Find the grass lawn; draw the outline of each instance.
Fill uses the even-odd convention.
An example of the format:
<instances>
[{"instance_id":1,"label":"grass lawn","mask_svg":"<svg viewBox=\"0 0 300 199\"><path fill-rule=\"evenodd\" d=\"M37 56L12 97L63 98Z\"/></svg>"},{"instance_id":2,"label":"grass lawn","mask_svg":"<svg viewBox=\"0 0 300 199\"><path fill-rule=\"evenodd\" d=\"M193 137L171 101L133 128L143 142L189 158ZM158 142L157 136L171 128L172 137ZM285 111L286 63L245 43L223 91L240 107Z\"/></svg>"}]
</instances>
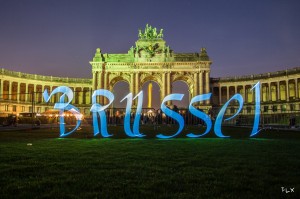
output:
<instances>
[{"instance_id":1,"label":"grass lawn","mask_svg":"<svg viewBox=\"0 0 300 199\"><path fill-rule=\"evenodd\" d=\"M91 128L84 128L67 138L58 138L58 129L47 129L4 132L0 130L0 198L300 198L300 132L292 131L265 131L259 134L257 138L248 139L251 129L224 128L224 134L231 135L233 139L225 139L215 138L212 132L203 138L193 139L185 138L186 133L191 131L195 133L199 132L199 127L191 127L183 132L178 138L163 140L154 138L157 132L166 134L175 132L177 127L161 127L158 131L150 127L142 127L140 131L145 132L148 138L139 139L125 138L122 127L110 127L109 132L116 136L109 138L93 137ZM293 193L282 193L282 187L295 189Z\"/></svg>"}]
</instances>

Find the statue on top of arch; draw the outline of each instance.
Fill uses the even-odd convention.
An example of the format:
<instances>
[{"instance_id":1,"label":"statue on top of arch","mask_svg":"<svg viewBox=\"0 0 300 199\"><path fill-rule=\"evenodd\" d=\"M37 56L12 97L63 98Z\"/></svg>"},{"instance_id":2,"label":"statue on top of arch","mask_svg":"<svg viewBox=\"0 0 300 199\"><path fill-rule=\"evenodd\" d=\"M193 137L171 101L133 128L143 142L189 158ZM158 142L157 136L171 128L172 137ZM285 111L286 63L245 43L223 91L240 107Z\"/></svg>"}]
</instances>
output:
<instances>
[{"instance_id":1,"label":"statue on top of arch","mask_svg":"<svg viewBox=\"0 0 300 199\"><path fill-rule=\"evenodd\" d=\"M138 38L141 39L158 39L163 38L163 29L160 29L159 33L157 33L157 29L153 27L150 25L146 24L146 26L144 32L144 34L140 28L139 31Z\"/></svg>"}]
</instances>

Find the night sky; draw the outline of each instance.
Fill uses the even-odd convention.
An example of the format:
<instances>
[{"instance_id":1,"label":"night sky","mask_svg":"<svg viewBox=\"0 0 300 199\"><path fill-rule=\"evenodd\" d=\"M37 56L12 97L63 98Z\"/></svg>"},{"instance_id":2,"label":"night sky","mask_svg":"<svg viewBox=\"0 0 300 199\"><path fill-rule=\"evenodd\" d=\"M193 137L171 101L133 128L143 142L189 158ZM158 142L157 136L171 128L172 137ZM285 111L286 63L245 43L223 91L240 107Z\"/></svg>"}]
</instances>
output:
<instances>
[{"instance_id":1,"label":"night sky","mask_svg":"<svg viewBox=\"0 0 300 199\"><path fill-rule=\"evenodd\" d=\"M126 53L136 40L139 28L144 28L147 23L155 27L164 29L164 38L169 46L176 52L199 52L201 47L206 47L209 55L213 61L211 77L257 74L300 66L300 1L296 0L220 1L215 0L203 1L199 0L191 1L147 0L106 1L86 0L79 1L71 0L28 0L24 1L8 0L0 0L0 67L12 70L30 73L46 75L91 78L91 67L89 63L93 56L96 48L100 47L103 53Z\"/></svg>"}]
</instances>

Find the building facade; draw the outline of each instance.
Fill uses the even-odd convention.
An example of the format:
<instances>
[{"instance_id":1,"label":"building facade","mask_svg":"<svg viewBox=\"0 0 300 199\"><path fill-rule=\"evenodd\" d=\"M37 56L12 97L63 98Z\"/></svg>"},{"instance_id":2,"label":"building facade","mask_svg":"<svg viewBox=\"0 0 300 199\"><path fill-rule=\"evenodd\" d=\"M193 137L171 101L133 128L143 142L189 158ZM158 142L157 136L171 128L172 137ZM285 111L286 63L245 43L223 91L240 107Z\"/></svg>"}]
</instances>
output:
<instances>
[{"instance_id":1,"label":"building facade","mask_svg":"<svg viewBox=\"0 0 300 199\"><path fill-rule=\"evenodd\" d=\"M2 68L0 71L0 114L18 114L24 112L31 112L42 113L47 111L53 109L54 103L59 101L59 94L55 94L55 95L51 97L50 102L45 103L42 96L42 94L46 88L50 92L56 88L60 86L69 86L74 92L74 98L72 103L78 105L78 106L83 114L88 115L91 102L92 83L92 79L74 78L66 78L47 76L17 72L8 70Z\"/></svg>"},{"instance_id":2,"label":"building facade","mask_svg":"<svg viewBox=\"0 0 300 199\"><path fill-rule=\"evenodd\" d=\"M211 91L213 96L211 102L214 105L219 106L223 104L231 98L235 93L239 93L243 96L244 100L244 107L243 114L254 114L254 92L250 89L259 81L261 85L260 89L261 113L267 114L298 113L300 108L300 101L299 97L300 89L300 67L295 68L289 69L282 71L272 72L261 74L245 76L230 77L220 78L211 78Z\"/></svg>"},{"instance_id":3,"label":"building facade","mask_svg":"<svg viewBox=\"0 0 300 199\"><path fill-rule=\"evenodd\" d=\"M156 82L159 87L160 97L160 102L166 96L172 93L172 82L179 81L185 82L188 87L189 95L189 99L197 95L212 92L212 99L196 104L200 108L206 111L212 108L217 108L221 106L226 102L236 93L240 93L244 99L244 106L242 114L247 115L254 114L254 95L251 89L259 80L261 83L261 112L267 114L298 113L300 106L300 67L281 71L255 75L234 77L216 78L210 77L210 68L212 63L204 47L198 53L176 53L167 45L163 38L163 30L158 31L150 26L147 25L144 31L139 30L138 39L133 47L132 46L126 54L112 54L102 53L101 48L96 49L95 55L90 63L92 67L92 79L44 76L40 75L23 73L0 68L0 114L17 114L23 112L33 112L42 113L47 111L53 109L54 104L59 98L59 94L53 95L49 103L45 103L42 97L42 93L46 89L50 92L59 86L69 86L74 92L74 98L72 102L87 118L90 115L91 97L93 91L100 88L112 90L116 83L123 81L128 83L130 92L136 95L147 81ZM227 110L227 114L231 114L235 112L237 105L233 103ZM100 103L107 103L107 98L99 98Z\"/></svg>"},{"instance_id":4,"label":"building facade","mask_svg":"<svg viewBox=\"0 0 300 199\"><path fill-rule=\"evenodd\" d=\"M130 87L129 90L134 95L138 94L145 82L150 81L156 82L158 84L160 93L160 101L162 101L164 97L172 93L172 83L176 81L184 81L188 87L190 98L203 93L209 93L210 87L210 68L211 62L208 56L205 48L203 48L197 53L175 53L166 43L163 39L163 29L157 32L156 28L147 25L144 32L139 31L139 38L135 43L126 54L110 54L102 53L99 47L94 57L90 64L92 65L93 81L93 90L101 88L112 90L115 84L121 81L127 82ZM211 106L208 100L205 102L198 105L206 109ZM104 101L100 103L107 103Z\"/></svg>"}]
</instances>

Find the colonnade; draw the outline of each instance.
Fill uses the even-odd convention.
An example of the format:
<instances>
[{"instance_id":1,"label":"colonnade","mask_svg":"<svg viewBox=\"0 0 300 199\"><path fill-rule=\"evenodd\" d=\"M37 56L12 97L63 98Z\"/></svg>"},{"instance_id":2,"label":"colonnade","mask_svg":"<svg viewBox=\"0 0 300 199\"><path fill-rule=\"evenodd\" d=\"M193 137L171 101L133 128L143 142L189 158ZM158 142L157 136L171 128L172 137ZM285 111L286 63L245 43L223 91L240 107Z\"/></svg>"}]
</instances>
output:
<instances>
[{"instance_id":1,"label":"colonnade","mask_svg":"<svg viewBox=\"0 0 300 199\"><path fill-rule=\"evenodd\" d=\"M261 81L261 89L260 87L261 95L261 102L269 102L284 101L289 102L290 100L294 100L299 99L300 85L300 81L296 78L292 78L290 79L274 81ZM237 82L232 82L231 85L227 82L217 87L213 86L212 88L214 96L218 96L218 100L215 99L213 103L219 104L223 104L231 98L235 93L239 93L243 96L245 103L253 103L255 98L254 92L250 89L255 85L246 82L241 84Z\"/></svg>"},{"instance_id":2,"label":"colonnade","mask_svg":"<svg viewBox=\"0 0 300 199\"><path fill-rule=\"evenodd\" d=\"M56 94L51 97L49 102L45 103L43 99L43 93L46 88L49 94L56 88L60 86L67 86L71 88L74 93L74 97L71 104L76 104L77 107L82 108L88 107L91 103L91 96L92 88L88 82L92 82L87 79L73 78L62 78L45 76L35 75L11 71L2 69L0 75L0 113L11 113L30 112L34 111L35 112L41 113L53 108L54 103L58 102L60 94ZM86 110L82 110L82 112L89 112ZM44 78L47 81L43 81Z\"/></svg>"},{"instance_id":3,"label":"colonnade","mask_svg":"<svg viewBox=\"0 0 300 199\"><path fill-rule=\"evenodd\" d=\"M50 94L54 89L58 87L59 86L54 86L38 84L24 83L6 80L0 80L0 99L4 100L8 100L20 102L32 102L32 101L40 103L44 100L42 98L42 94L46 88ZM74 94L74 104L90 104L90 98L91 88L89 87L69 87L73 90ZM51 98L49 102L54 103L58 101L58 94L54 94ZM34 99L33 101L33 97L34 95Z\"/></svg>"}]
</instances>

